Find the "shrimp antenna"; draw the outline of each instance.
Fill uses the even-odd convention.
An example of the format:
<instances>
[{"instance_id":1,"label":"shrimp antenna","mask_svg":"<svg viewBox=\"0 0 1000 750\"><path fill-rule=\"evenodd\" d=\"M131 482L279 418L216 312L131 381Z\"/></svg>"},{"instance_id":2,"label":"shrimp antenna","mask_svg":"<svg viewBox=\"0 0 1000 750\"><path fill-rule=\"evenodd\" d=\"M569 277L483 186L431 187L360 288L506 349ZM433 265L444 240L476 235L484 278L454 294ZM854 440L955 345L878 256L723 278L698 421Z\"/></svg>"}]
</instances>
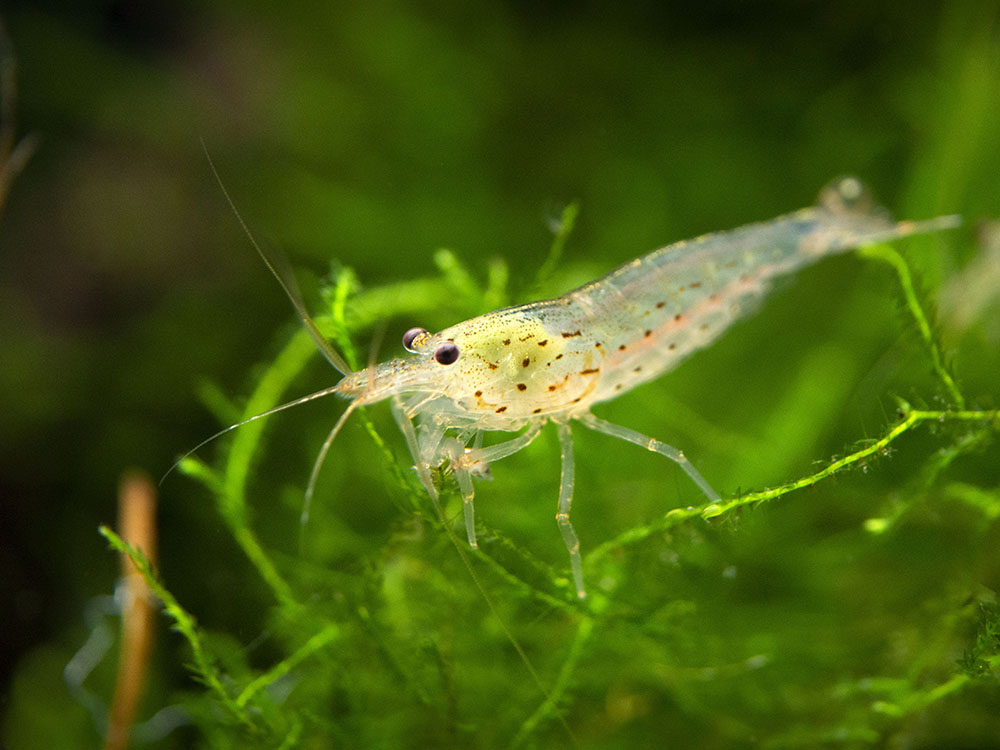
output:
<instances>
[{"instance_id":1,"label":"shrimp antenna","mask_svg":"<svg viewBox=\"0 0 1000 750\"><path fill-rule=\"evenodd\" d=\"M215 433L202 441L185 453L171 465L159 480L158 487L176 469L179 464L206 445L233 430L249 423L276 413L332 394L337 392L339 386L335 385L279 405L263 412L254 415L231 425ZM349 408L343 417L352 410Z\"/></svg>"},{"instance_id":2,"label":"shrimp antenna","mask_svg":"<svg viewBox=\"0 0 1000 750\"><path fill-rule=\"evenodd\" d=\"M300 525L303 529L308 522L312 500L319 475L320 470L337 435L340 431L350 414L359 406L364 404L360 399L351 402L339 418L325 440L315 460L305 492L303 506L300 517ZM300 547L302 543L302 538L300 534Z\"/></svg>"},{"instance_id":3,"label":"shrimp antenna","mask_svg":"<svg viewBox=\"0 0 1000 750\"><path fill-rule=\"evenodd\" d=\"M201 144L206 158L217 182L227 202L244 232L262 260L285 292L318 349L332 366L343 375L351 374L352 370L344 358L338 353L321 333L307 311L293 274L286 260L276 251L269 248L270 254L266 253L249 228L226 188L203 140Z\"/></svg>"},{"instance_id":4,"label":"shrimp antenna","mask_svg":"<svg viewBox=\"0 0 1000 750\"><path fill-rule=\"evenodd\" d=\"M364 403L361 399L350 402L347 408L334 425L323 444L315 460L305 492L303 505L300 517L300 549L304 549L304 531L309 519L312 500L320 471L334 440L349 416L353 410ZM367 367L367 379L370 391L374 391L374 375L377 353L385 332L385 324L381 323L378 327L370 349Z\"/></svg>"}]
</instances>

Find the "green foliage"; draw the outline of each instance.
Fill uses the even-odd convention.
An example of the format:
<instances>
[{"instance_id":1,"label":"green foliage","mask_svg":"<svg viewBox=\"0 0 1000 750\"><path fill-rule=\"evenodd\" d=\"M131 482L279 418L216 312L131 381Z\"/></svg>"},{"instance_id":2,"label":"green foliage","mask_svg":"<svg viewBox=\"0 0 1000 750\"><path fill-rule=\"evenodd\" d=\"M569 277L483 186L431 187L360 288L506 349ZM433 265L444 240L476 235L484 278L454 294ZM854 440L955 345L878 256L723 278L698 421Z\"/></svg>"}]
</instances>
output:
<instances>
[{"instance_id":1,"label":"green foliage","mask_svg":"<svg viewBox=\"0 0 1000 750\"><path fill-rule=\"evenodd\" d=\"M1000 671L1000 605L995 600L980 602L980 610L974 639L964 653L959 664L966 677L981 678L996 677Z\"/></svg>"},{"instance_id":2,"label":"green foliage","mask_svg":"<svg viewBox=\"0 0 1000 750\"><path fill-rule=\"evenodd\" d=\"M340 556L345 529L306 527L310 547L303 557L277 557L260 542L251 523L253 502L247 488L267 424L239 431L219 472L188 458L181 468L216 494L220 514L275 599L270 614L281 659L250 669L245 658L223 672L193 620L153 575L145 559L104 528L101 533L136 563L193 651L193 674L207 689L186 701L216 744L227 745L219 725L231 725L231 741L260 747L352 743L404 746L434 741L476 746L593 743L595 736L579 737L589 718L611 663L631 664L631 677L606 695L605 722L644 723L655 705L678 716L741 743L778 716L793 717L792 724L770 724L768 745L809 744L841 740L870 744L907 726L908 720L962 699L967 710L1000 694L1000 620L995 602L978 596L963 606L952 593L923 605L944 618L907 635L919 657L902 671L889 660L840 662L850 651L817 649L804 675L788 672L802 653L794 638L817 621L775 623L767 612L769 593L740 616L760 622L734 642L705 628L706 613L719 604L689 596L665 600L650 587L677 572L656 556L670 549L697 578L718 562L718 551L698 552L698 545L732 546L741 531L710 530L703 521L731 520L739 510L782 498L786 505L809 501L804 489L830 486L847 469L863 469L851 491L863 490L872 460L889 456L891 446L914 430L934 427L936 448L922 481L900 486L888 512L863 521L869 537L851 541L858 550L906 532L953 460L989 445L1000 421L997 410L965 410L953 377L942 367L937 340L915 296L908 266L892 247L876 247L861 254L890 261L942 387L958 408L919 410L901 401L895 425L812 473L772 489L743 493L720 502L674 509L655 521L636 524L585 551L585 572L592 587L588 601L576 601L563 564L543 564L512 537L492 527L481 531L481 549L467 551L447 524L442 530L428 499L369 419L364 425L377 459L395 479L389 491L406 495L398 529L357 559ZM316 322L340 341L377 323L375 300L396 299L400 312L420 314L435 298L361 289L351 274L341 271L328 294L332 312ZM308 361L309 338L298 332L262 375L247 404L247 415L272 408ZM454 255L441 253L440 278L409 282L409 288L449 289L474 309L486 295ZM1000 515L998 488L950 488L988 522ZM787 671L792 705L751 696ZM722 721L717 706L735 701L758 718ZM772 588L770 573L748 574L748 585ZM966 642L963 659L949 664L947 652ZM500 715L486 709L499 699L507 709ZM981 682L980 692L970 692L971 677ZM445 499L456 499L442 476ZM378 709L382 721L366 721Z\"/></svg>"},{"instance_id":3,"label":"green foliage","mask_svg":"<svg viewBox=\"0 0 1000 750\"><path fill-rule=\"evenodd\" d=\"M355 369L399 353L399 333L414 325L437 329L487 310L559 294L672 240L760 220L810 203L817 188L838 173L856 173L900 219L960 213L966 226L823 262L778 286L757 313L669 375L601 406L598 414L681 447L724 498L710 505L669 461L585 430L576 430L575 524L582 542L588 599L574 593L554 516L559 466L558 443L548 432L477 484L478 550L461 539L462 504L449 476L439 476L441 516L415 478L404 442L383 404L354 412L328 455L307 519L300 522L311 463L343 407L334 397L253 422L200 449L161 484L158 569L104 528L106 540L132 558L164 606L133 747L1000 747L997 591L1000 590L1000 15L995 4L72 4L14 2L3 9L19 65L18 125L11 145L36 132L36 151L11 188L0 219L0 743L9 748L97 746L114 679L116 558L93 529L112 519L114 479L129 465L158 473L220 426L329 385L335 379L233 220L198 146L200 136L256 236L290 257L319 328ZM67 690L63 671L105 629L110 645L85 678Z\"/></svg>"}]
</instances>

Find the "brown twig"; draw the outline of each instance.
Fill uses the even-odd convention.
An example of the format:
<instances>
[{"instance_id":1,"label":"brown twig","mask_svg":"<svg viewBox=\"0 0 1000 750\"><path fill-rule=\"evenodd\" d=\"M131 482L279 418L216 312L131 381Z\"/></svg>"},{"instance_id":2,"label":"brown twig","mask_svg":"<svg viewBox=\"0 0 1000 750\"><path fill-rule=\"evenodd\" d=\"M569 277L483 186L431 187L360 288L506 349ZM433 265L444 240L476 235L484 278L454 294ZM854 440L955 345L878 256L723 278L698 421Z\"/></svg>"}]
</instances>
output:
<instances>
[{"instance_id":1,"label":"brown twig","mask_svg":"<svg viewBox=\"0 0 1000 750\"><path fill-rule=\"evenodd\" d=\"M155 634L155 601L142 576L128 557L122 554L122 589L124 593L122 612L121 647L115 689L104 746L106 750L123 750L127 747L129 733L144 686ZM156 493L154 484L144 472L130 471L124 474L119 485L119 533L127 543L138 549L155 565L156 549L156 527L155 523Z\"/></svg>"}]
</instances>

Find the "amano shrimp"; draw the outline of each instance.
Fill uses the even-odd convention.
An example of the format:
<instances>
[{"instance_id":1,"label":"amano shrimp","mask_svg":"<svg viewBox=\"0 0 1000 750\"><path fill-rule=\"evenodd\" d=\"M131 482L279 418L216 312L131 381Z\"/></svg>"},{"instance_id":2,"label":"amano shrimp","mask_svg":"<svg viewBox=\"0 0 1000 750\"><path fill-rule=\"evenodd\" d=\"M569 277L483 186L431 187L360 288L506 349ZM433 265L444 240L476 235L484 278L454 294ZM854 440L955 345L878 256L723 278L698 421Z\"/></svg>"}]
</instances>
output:
<instances>
[{"instance_id":1,"label":"amano shrimp","mask_svg":"<svg viewBox=\"0 0 1000 750\"><path fill-rule=\"evenodd\" d=\"M816 205L774 219L671 244L620 266L601 278L558 297L490 312L433 333L415 327L404 333L403 344L410 355L354 372L316 329L291 283L261 254L289 296L323 354L344 376L336 385L257 415L251 420L334 392L351 401L320 449L305 495L309 503L321 463L352 410L387 399L411 452L420 481L436 505L439 496L430 471L439 467L453 475L463 498L465 529L470 546L477 547L474 510L474 479L487 474L490 464L528 447L547 423L554 423L561 447L561 474L556 520L568 552L577 596L585 597L580 544L570 519L574 488L573 422L655 452L678 464L711 502L721 498L681 451L656 439L595 416L590 409L669 371L697 350L708 346L768 293L774 280L829 256L862 246L957 226L960 218L951 215L918 222L894 222L855 177L835 180L822 190ZM520 434L497 444L482 447L482 434L493 430Z\"/></svg>"}]
</instances>

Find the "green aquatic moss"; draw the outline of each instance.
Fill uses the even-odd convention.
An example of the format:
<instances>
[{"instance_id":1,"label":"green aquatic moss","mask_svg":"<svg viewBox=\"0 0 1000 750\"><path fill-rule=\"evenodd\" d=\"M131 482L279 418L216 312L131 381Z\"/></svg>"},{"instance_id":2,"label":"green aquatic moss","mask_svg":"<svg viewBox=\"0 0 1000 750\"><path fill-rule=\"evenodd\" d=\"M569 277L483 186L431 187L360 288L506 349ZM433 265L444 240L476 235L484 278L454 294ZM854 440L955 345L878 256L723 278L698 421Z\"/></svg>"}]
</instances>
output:
<instances>
[{"instance_id":1,"label":"green aquatic moss","mask_svg":"<svg viewBox=\"0 0 1000 750\"><path fill-rule=\"evenodd\" d=\"M914 747L1000 747L996 593L1000 588L1000 499L996 431L999 317L995 278L1000 159L998 12L994 4L642 4L407 3L253 4L224 1L199 4L9 4L3 14L19 64L16 136L38 133L37 150L11 187L0 218L0 475L3 479L0 743L9 748L97 746L114 688L120 548L142 568L163 605L134 747ZM635 447L577 429L574 523L581 538L589 599L577 601L555 519L560 450L551 430L477 484L478 552L463 542L461 497L442 473L442 515L425 494L385 404L352 413L320 476L307 523L300 522L311 462L345 404L332 397L244 426L197 452L160 486L158 570L93 529L112 520L115 478L134 464L157 476L193 443L244 416L336 382L234 222L198 146L202 137L254 234L289 255L322 332L355 368L400 353L399 333L416 324L434 330L479 313L564 292L664 243L769 217L806 204L835 173L858 174L899 219L961 213L964 229L827 260L780 284L758 312L673 372L594 411L683 449L724 499L710 505L674 465Z\"/></svg>"},{"instance_id":2,"label":"green aquatic moss","mask_svg":"<svg viewBox=\"0 0 1000 750\"><path fill-rule=\"evenodd\" d=\"M594 743L604 732L636 740L682 719L738 745L764 735L769 746L838 741L871 744L902 730L915 716L950 710L954 701L988 702L998 691L996 607L990 596L944 585L919 600L919 618L891 610L892 595L879 602L884 619L857 651L850 642L823 643L824 637L861 638L876 613L835 613L850 591L829 561L797 562L793 538L759 561L749 552L772 535L762 525L844 495L875 500L864 519L832 541L806 532L824 556L870 558L845 575L857 578L893 545L934 546L943 540L906 541L912 533L941 537L987 528L1000 512L998 487L957 488L948 469L963 456L991 447L1000 419L998 411L968 409L954 378L943 365L939 344L915 293L909 267L895 249L881 246L860 251L863 256L887 261L896 272L899 293L946 400L943 409L917 409L901 399L879 436L860 440L843 454L773 488L741 492L716 502L679 508L630 526L584 548L584 568L592 594L582 603L573 596L564 559L544 562L528 548L545 542L503 530L496 505L480 506L480 550L468 549L451 528L458 503L449 476L439 475L447 514L445 529L395 443L369 419L345 440L367 443L376 472L392 478L380 491L407 497L391 525L365 542L349 539L358 556L344 557L337 548L353 532L313 518L303 532L311 541L299 554L268 549L255 532L253 477L269 422L254 422L238 430L218 470L190 457L180 467L215 494L221 517L273 598L267 620L282 624L266 635L276 653L273 662L235 674L221 674L195 624L136 554L105 529L115 546L132 555L192 650L194 676L208 688L195 702L217 703L231 716L232 742L356 742L407 746L441 740L477 746ZM453 254L438 254L439 277L407 282L408 295L390 288L360 289L353 275L342 270L330 289L331 312L316 322L357 363L351 337L376 326L388 300L415 318L437 303L442 287L473 309L506 293L481 289ZM276 406L314 354L308 335L297 332L262 374L245 407L248 416ZM936 527L926 518L930 497L947 488L970 518ZM925 468L895 485L876 478L886 462L920 463ZM335 495L352 495L350 466L326 480ZM777 500L776 508L749 526L741 514ZM816 566L816 582L781 567L788 565ZM206 705L193 716L220 721ZM538 535L556 531L538 522Z\"/></svg>"}]
</instances>

